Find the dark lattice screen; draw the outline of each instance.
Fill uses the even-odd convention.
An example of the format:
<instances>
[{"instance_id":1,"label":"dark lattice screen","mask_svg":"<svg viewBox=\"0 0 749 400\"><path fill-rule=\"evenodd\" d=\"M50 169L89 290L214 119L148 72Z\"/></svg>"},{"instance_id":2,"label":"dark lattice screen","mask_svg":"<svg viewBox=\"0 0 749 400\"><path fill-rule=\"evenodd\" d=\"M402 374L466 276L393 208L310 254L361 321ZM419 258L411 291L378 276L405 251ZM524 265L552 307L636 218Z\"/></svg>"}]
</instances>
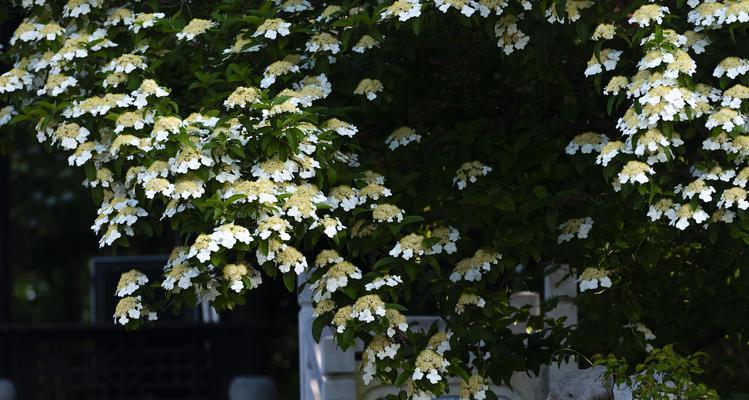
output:
<instances>
[{"instance_id":1,"label":"dark lattice screen","mask_svg":"<svg viewBox=\"0 0 749 400\"><path fill-rule=\"evenodd\" d=\"M150 399L169 400L226 399L229 381L235 375L260 374L266 372L268 358L267 347L262 345L265 326L255 323L236 325L161 325L135 332L127 332L116 327L64 326L26 328L7 326L0 328L0 340L5 344L4 349L12 362L6 374L17 386L19 400L61 400Z\"/></svg>"}]
</instances>

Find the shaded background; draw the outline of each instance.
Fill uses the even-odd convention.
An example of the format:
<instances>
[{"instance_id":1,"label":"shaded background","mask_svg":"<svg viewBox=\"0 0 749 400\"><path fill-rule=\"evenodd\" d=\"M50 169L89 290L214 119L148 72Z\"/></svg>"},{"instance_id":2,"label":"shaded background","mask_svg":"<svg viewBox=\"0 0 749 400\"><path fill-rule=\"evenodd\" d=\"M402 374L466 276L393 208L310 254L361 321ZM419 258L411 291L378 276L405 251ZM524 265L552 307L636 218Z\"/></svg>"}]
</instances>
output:
<instances>
[{"instance_id":1,"label":"shaded background","mask_svg":"<svg viewBox=\"0 0 749 400\"><path fill-rule=\"evenodd\" d=\"M120 248L115 256L110 249L98 249L98 239L89 228L97 209L88 190L80 185L84 178L81 170L68 167L64 153L48 153L31 135L17 132L12 156L0 159L0 240L3 250L0 254L0 377L9 377L16 386L19 399L225 399L230 380L235 376L271 375L277 384L279 398L297 398L297 357L296 298L278 283L268 282L248 295L248 303L236 311L221 314L220 323L202 323L193 310L185 310L178 316L165 316L155 327L129 332L113 324L109 316L113 310L113 289L121 268L141 268L158 273L164 263L140 256L169 254L175 238L169 231L160 238L133 240L130 248ZM97 273L103 278L94 283L89 265L92 257L113 256L97 266ZM93 292L100 297L98 319L92 315Z\"/></svg>"}]
</instances>

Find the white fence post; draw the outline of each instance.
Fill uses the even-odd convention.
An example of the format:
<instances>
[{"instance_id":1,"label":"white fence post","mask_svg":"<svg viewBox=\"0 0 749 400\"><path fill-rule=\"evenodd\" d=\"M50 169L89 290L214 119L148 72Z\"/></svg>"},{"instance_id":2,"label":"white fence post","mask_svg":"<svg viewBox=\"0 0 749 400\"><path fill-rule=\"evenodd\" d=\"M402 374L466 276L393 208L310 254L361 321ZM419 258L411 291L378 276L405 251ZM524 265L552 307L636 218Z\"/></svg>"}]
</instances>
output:
<instances>
[{"instance_id":1,"label":"white fence post","mask_svg":"<svg viewBox=\"0 0 749 400\"><path fill-rule=\"evenodd\" d=\"M331 331L327 328L323 331L319 343L315 342L312 336L312 325L314 320L311 294L308 287L304 287L298 294L300 309L298 318L299 340L300 400L351 400L356 398L356 366L355 353L353 347L344 352L338 347ZM303 275L298 278L298 287L307 280L307 276Z\"/></svg>"},{"instance_id":2,"label":"white fence post","mask_svg":"<svg viewBox=\"0 0 749 400\"><path fill-rule=\"evenodd\" d=\"M578 313L575 301L577 294L577 280L575 275L571 271L569 265L565 264L560 266L552 266L548 267L544 280L545 292L545 299L548 300L555 298L559 301L554 309L547 312L545 316L556 319L566 317L563 325L566 327L575 327L578 323ZM549 382L555 382L563 375L567 373L578 369L577 362L577 357L573 356L570 360L559 364L553 364L549 366L548 375Z\"/></svg>"},{"instance_id":3,"label":"white fence post","mask_svg":"<svg viewBox=\"0 0 749 400\"><path fill-rule=\"evenodd\" d=\"M510 382L514 392L518 394L523 400L544 400L548 387L545 368L542 368L538 376L530 372L514 372ZM523 291L510 294L510 306L517 308L530 307L530 315L535 316L540 316L540 297L539 293L530 291ZM514 325L510 327L511 331L516 334L524 333L527 326L523 323Z\"/></svg>"}]
</instances>

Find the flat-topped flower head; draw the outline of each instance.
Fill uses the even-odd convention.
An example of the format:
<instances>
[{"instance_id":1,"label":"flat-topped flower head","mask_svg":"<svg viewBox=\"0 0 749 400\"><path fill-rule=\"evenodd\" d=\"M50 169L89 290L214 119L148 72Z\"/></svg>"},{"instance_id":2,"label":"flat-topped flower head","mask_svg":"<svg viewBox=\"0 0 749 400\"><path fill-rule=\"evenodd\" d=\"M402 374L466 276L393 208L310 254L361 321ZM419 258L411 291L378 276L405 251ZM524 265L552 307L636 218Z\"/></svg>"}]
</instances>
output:
<instances>
[{"instance_id":1,"label":"flat-topped flower head","mask_svg":"<svg viewBox=\"0 0 749 400\"><path fill-rule=\"evenodd\" d=\"M171 268L167 270L161 285L162 288L168 291L178 292L182 290L188 289L193 286L192 280L200 275L200 271L195 267L191 267L184 263L180 263L172 266Z\"/></svg>"},{"instance_id":2,"label":"flat-topped flower head","mask_svg":"<svg viewBox=\"0 0 749 400\"><path fill-rule=\"evenodd\" d=\"M252 36L255 37L262 36L269 39L273 40L280 36L286 36L290 34L290 30L291 24L279 18L272 18L266 20L257 28L255 32Z\"/></svg>"},{"instance_id":3,"label":"flat-topped flower head","mask_svg":"<svg viewBox=\"0 0 749 400\"><path fill-rule=\"evenodd\" d=\"M456 175L453 179L453 184L456 185L459 190L466 188L468 184L477 182L478 178L486 175L494 169L476 160L463 163L456 172Z\"/></svg>"},{"instance_id":4,"label":"flat-topped flower head","mask_svg":"<svg viewBox=\"0 0 749 400\"><path fill-rule=\"evenodd\" d=\"M176 34L178 40L192 41L198 36L203 34L217 25L215 22L209 20L196 18L190 21L182 30L182 31Z\"/></svg>"},{"instance_id":5,"label":"flat-topped flower head","mask_svg":"<svg viewBox=\"0 0 749 400\"><path fill-rule=\"evenodd\" d=\"M588 290L594 290L600 288L609 288L612 286L612 282L606 270L597 268L586 268L580 276L579 281L579 288L581 292Z\"/></svg>"},{"instance_id":6,"label":"flat-topped flower head","mask_svg":"<svg viewBox=\"0 0 749 400\"><path fill-rule=\"evenodd\" d=\"M394 287L399 285L403 283L402 278L398 275L386 275L376 278L365 286L365 291L376 291L385 286L390 287Z\"/></svg>"},{"instance_id":7,"label":"flat-topped flower head","mask_svg":"<svg viewBox=\"0 0 749 400\"><path fill-rule=\"evenodd\" d=\"M588 0L568 0L565 5L563 14L559 16L556 3L550 3L549 8L545 11L545 15L550 23L559 23L574 22L580 19L582 10L592 7L594 3ZM526 1L524 2L528 5L523 6L526 10L530 9L530 4Z\"/></svg>"},{"instance_id":8,"label":"flat-topped flower head","mask_svg":"<svg viewBox=\"0 0 749 400\"><path fill-rule=\"evenodd\" d=\"M497 45L506 55L510 55L516 50L521 50L526 47L530 40L530 37L518 28L519 17L512 15L506 15L501 17L495 25L495 36L498 40Z\"/></svg>"},{"instance_id":9,"label":"flat-topped flower head","mask_svg":"<svg viewBox=\"0 0 749 400\"><path fill-rule=\"evenodd\" d=\"M488 385L485 379L480 375L474 373L467 382L465 381L461 381L460 398L462 400L482 400L486 399L486 393L489 389Z\"/></svg>"},{"instance_id":10,"label":"flat-topped flower head","mask_svg":"<svg viewBox=\"0 0 749 400\"><path fill-rule=\"evenodd\" d=\"M593 220L589 217L582 218L571 219L559 225L560 234L558 238L558 243L566 242L569 241L576 236L579 239L586 239L593 225Z\"/></svg>"},{"instance_id":11,"label":"flat-topped flower head","mask_svg":"<svg viewBox=\"0 0 749 400\"><path fill-rule=\"evenodd\" d=\"M26 87L31 87L33 76L25 70L20 68L14 68L0 75L0 93L8 93L23 89Z\"/></svg>"},{"instance_id":12,"label":"flat-topped flower head","mask_svg":"<svg viewBox=\"0 0 749 400\"><path fill-rule=\"evenodd\" d=\"M356 52L361 54L373 48L379 47L380 43L370 35L365 35L360 38L358 42L353 46L352 51Z\"/></svg>"},{"instance_id":13,"label":"flat-topped flower head","mask_svg":"<svg viewBox=\"0 0 749 400\"><path fill-rule=\"evenodd\" d=\"M133 24L129 26L129 29L135 33L139 32L143 28L149 28L155 25L155 23L166 17L164 13L138 13L135 18Z\"/></svg>"},{"instance_id":14,"label":"flat-topped flower head","mask_svg":"<svg viewBox=\"0 0 749 400\"><path fill-rule=\"evenodd\" d=\"M331 322L336 328L337 333L343 333L347 326L348 322L352 320L352 314L353 306L344 306L336 311Z\"/></svg>"},{"instance_id":15,"label":"flat-topped flower head","mask_svg":"<svg viewBox=\"0 0 749 400\"><path fill-rule=\"evenodd\" d=\"M317 21L329 21L333 19L337 15L342 13L344 11L340 5L332 4L326 7L320 14L317 19Z\"/></svg>"},{"instance_id":16,"label":"flat-topped flower head","mask_svg":"<svg viewBox=\"0 0 749 400\"><path fill-rule=\"evenodd\" d=\"M728 89L724 91L721 104L724 107L728 107L734 109L738 109L741 107L742 101L749 98L749 87L739 84L737 84Z\"/></svg>"},{"instance_id":17,"label":"flat-topped flower head","mask_svg":"<svg viewBox=\"0 0 749 400\"><path fill-rule=\"evenodd\" d=\"M439 331L432 335L427 344L426 348L434 351L443 357L445 352L451 350L450 341L452 336L452 332L447 332Z\"/></svg>"},{"instance_id":18,"label":"flat-topped flower head","mask_svg":"<svg viewBox=\"0 0 749 400\"><path fill-rule=\"evenodd\" d=\"M363 203L358 191L350 186L342 185L333 188L327 197L327 204L334 210L340 207L345 211L353 210L356 206Z\"/></svg>"},{"instance_id":19,"label":"flat-topped flower head","mask_svg":"<svg viewBox=\"0 0 749 400\"><path fill-rule=\"evenodd\" d=\"M287 246L277 254L274 261L275 261L280 272L285 273L289 272L293 269L297 275L302 274L307 269L308 265L306 259L303 254L293 247Z\"/></svg>"},{"instance_id":20,"label":"flat-topped flower head","mask_svg":"<svg viewBox=\"0 0 749 400\"><path fill-rule=\"evenodd\" d=\"M667 147L670 145L670 141L663 135L659 129L652 128L648 130L639 137L637 141L637 145L634 150L634 154L638 155L642 155L647 152L652 153L658 151L662 147Z\"/></svg>"},{"instance_id":21,"label":"flat-topped flower head","mask_svg":"<svg viewBox=\"0 0 749 400\"><path fill-rule=\"evenodd\" d=\"M228 281L231 289L237 293L241 293L246 288L249 290L256 288L262 283L262 278L259 272L244 262L229 264L225 265L222 272L224 279ZM249 282L249 286L245 284Z\"/></svg>"},{"instance_id":22,"label":"flat-topped flower head","mask_svg":"<svg viewBox=\"0 0 749 400\"><path fill-rule=\"evenodd\" d=\"M345 260L334 250L322 250L318 255L315 260L315 266L319 268L332 264L343 262Z\"/></svg>"},{"instance_id":23,"label":"flat-topped flower head","mask_svg":"<svg viewBox=\"0 0 749 400\"><path fill-rule=\"evenodd\" d=\"M74 122L64 123L60 125L55 129L53 138L55 143L59 142L62 148L68 150L75 150L79 144L84 143L90 134L89 130L81 126Z\"/></svg>"},{"instance_id":24,"label":"flat-topped flower head","mask_svg":"<svg viewBox=\"0 0 749 400\"><path fill-rule=\"evenodd\" d=\"M673 201L667 198L659 199L656 203L650 205L647 215L653 222L661 218L667 211L671 209L673 205Z\"/></svg>"},{"instance_id":25,"label":"flat-topped flower head","mask_svg":"<svg viewBox=\"0 0 749 400\"><path fill-rule=\"evenodd\" d=\"M365 385L369 384L372 380L377 372L376 369L377 368L376 361L378 359L382 360L387 358L391 359L395 359L397 352L400 347L400 344L394 343L386 337L381 335L377 335L371 340L365 349L362 355L362 362L360 368L362 372L362 380Z\"/></svg>"},{"instance_id":26,"label":"flat-topped flower head","mask_svg":"<svg viewBox=\"0 0 749 400\"><path fill-rule=\"evenodd\" d=\"M373 211L373 220L377 222L402 222L404 215L404 210L401 209L391 204L373 204L371 207Z\"/></svg>"},{"instance_id":27,"label":"flat-topped flower head","mask_svg":"<svg viewBox=\"0 0 749 400\"><path fill-rule=\"evenodd\" d=\"M406 317L401 313L397 310L393 309L387 309L385 313L385 317L388 322L388 327L386 331L388 337L393 337L399 332L406 332L409 328Z\"/></svg>"},{"instance_id":28,"label":"flat-topped flower head","mask_svg":"<svg viewBox=\"0 0 749 400\"><path fill-rule=\"evenodd\" d=\"M609 40L613 39L616 33L616 27L612 24L601 23L597 26L591 36L591 40L596 41L605 40Z\"/></svg>"},{"instance_id":29,"label":"flat-topped flower head","mask_svg":"<svg viewBox=\"0 0 749 400\"><path fill-rule=\"evenodd\" d=\"M257 88L238 86L234 91L224 102L224 106L228 109L231 109L235 107L244 108L252 104L260 103L260 92Z\"/></svg>"},{"instance_id":30,"label":"flat-topped flower head","mask_svg":"<svg viewBox=\"0 0 749 400\"><path fill-rule=\"evenodd\" d=\"M211 235L212 240L218 244L228 249L232 249L236 244L237 242L246 244L250 244L254 240L251 235L249 230L244 227L233 223L229 223L220 226L214 229L214 231Z\"/></svg>"},{"instance_id":31,"label":"flat-topped flower head","mask_svg":"<svg viewBox=\"0 0 749 400\"><path fill-rule=\"evenodd\" d=\"M438 227L431 232L431 237L440 239L437 243L433 244L431 248L427 252L427 254L439 254L443 252L450 254L455 253L457 250L456 242L460 239L460 234L458 230L452 227Z\"/></svg>"},{"instance_id":32,"label":"flat-topped flower head","mask_svg":"<svg viewBox=\"0 0 749 400\"><path fill-rule=\"evenodd\" d=\"M620 141L612 141L605 144L602 148L600 153L596 159L596 164L600 164L604 166L607 166L609 162L621 152L622 152L625 147L624 143Z\"/></svg>"},{"instance_id":33,"label":"flat-topped flower head","mask_svg":"<svg viewBox=\"0 0 749 400\"><path fill-rule=\"evenodd\" d=\"M146 317L148 320L152 321L157 318L155 312L148 312L143 315L145 311L142 302L141 296L129 296L121 299L116 306L113 317L115 322L121 325L126 325L132 320L141 320L142 317Z\"/></svg>"},{"instance_id":34,"label":"flat-topped flower head","mask_svg":"<svg viewBox=\"0 0 749 400\"><path fill-rule=\"evenodd\" d=\"M316 304L313 312L313 316L317 318L332 311L336 309L335 303L331 300L324 300Z\"/></svg>"},{"instance_id":35,"label":"flat-topped flower head","mask_svg":"<svg viewBox=\"0 0 749 400\"><path fill-rule=\"evenodd\" d=\"M604 144L608 141L608 137L605 135L592 132L586 132L575 136L565 149L567 154L574 155L579 151L584 154L589 154L594 151L600 152Z\"/></svg>"},{"instance_id":36,"label":"flat-topped flower head","mask_svg":"<svg viewBox=\"0 0 749 400\"><path fill-rule=\"evenodd\" d=\"M736 175L735 180L734 178L733 184L741 187L745 187L749 181L749 167L745 167L739 171Z\"/></svg>"},{"instance_id":37,"label":"flat-topped flower head","mask_svg":"<svg viewBox=\"0 0 749 400\"><path fill-rule=\"evenodd\" d=\"M10 44L13 45L19 40L22 42L29 42L38 40L42 37L39 31L40 25L31 22L24 21L17 27L10 39Z\"/></svg>"},{"instance_id":38,"label":"flat-topped flower head","mask_svg":"<svg viewBox=\"0 0 749 400\"><path fill-rule=\"evenodd\" d=\"M449 362L436 352L432 350L426 349L420 352L416 359L414 372L412 373L411 380L416 381L426 378L431 384L436 384L444 378L440 375L447 372L447 368L450 364Z\"/></svg>"},{"instance_id":39,"label":"flat-topped flower head","mask_svg":"<svg viewBox=\"0 0 749 400\"><path fill-rule=\"evenodd\" d=\"M659 4L647 4L642 6L633 12L628 22L631 24L637 24L641 27L648 27L651 23L656 24L661 24L665 15L669 13L668 7L657 5Z\"/></svg>"},{"instance_id":40,"label":"flat-topped flower head","mask_svg":"<svg viewBox=\"0 0 749 400\"><path fill-rule=\"evenodd\" d=\"M13 117L14 116L18 114L14 106L10 105L0 108L0 127L10 122Z\"/></svg>"},{"instance_id":41,"label":"flat-topped flower head","mask_svg":"<svg viewBox=\"0 0 749 400\"><path fill-rule=\"evenodd\" d=\"M313 53L316 52L329 52L333 54L337 54L340 50L340 41L334 36L329 33L320 33L311 37L309 41L306 44L306 51Z\"/></svg>"},{"instance_id":42,"label":"flat-topped flower head","mask_svg":"<svg viewBox=\"0 0 749 400\"><path fill-rule=\"evenodd\" d=\"M718 207L723 207L727 209L735 205L741 210L745 210L749 208L749 201L747 201L747 193L746 189L739 187L734 187L725 190L721 195L719 202L717 204Z\"/></svg>"},{"instance_id":43,"label":"flat-topped flower head","mask_svg":"<svg viewBox=\"0 0 749 400\"><path fill-rule=\"evenodd\" d=\"M117 297L123 297L128 296L134 293L141 287L145 285L149 281L145 274L137 270L134 269L122 274L117 285L116 292Z\"/></svg>"},{"instance_id":44,"label":"flat-topped flower head","mask_svg":"<svg viewBox=\"0 0 749 400\"><path fill-rule=\"evenodd\" d=\"M749 71L749 60L736 57L727 57L720 62L716 67L713 73L713 77L720 78L724 75L731 79L735 79L737 76L745 74Z\"/></svg>"},{"instance_id":45,"label":"flat-topped flower head","mask_svg":"<svg viewBox=\"0 0 749 400\"><path fill-rule=\"evenodd\" d=\"M479 308L483 308L486 304L485 300L479 296L475 294L469 293L463 293L459 298L455 307L455 312L460 315L465 312L467 306L473 306Z\"/></svg>"},{"instance_id":46,"label":"flat-topped flower head","mask_svg":"<svg viewBox=\"0 0 749 400\"><path fill-rule=\"evenodd\" d=\"M284 182L291 181L295 175L299 170L299 165L292 160L281 161L277 156L273 158L262 162L257 163L252 167L251 172L253 176L262 179L269 179L275 182Z\"/></svg>"},{"instance_id":47,"label":"flat-topped flower head","mask_svg":"<svg viewBox=\"0 0 749 400\"><path fill-rule=\"evenodd\" d=\"M690 224L689 220L692 219L697 223L701 223L707 220L710 216L698 205L694 207L688 203L686 204L676 204L664 214L670 219L669 224L681 230L686 229Z\"/></svg>"},{"instance_id":48,"label":"flat-topped flower head","mask_svg":"<svg viewBox=\"0 0 749 400\"><path fill-rule=\"evenodd\" d=\"M112 72L130 73L137 69L143 70L147 67L144 56L132 54L124 54L114 59L106 66L102 70L103 72L107 72L114 71Z\"/></svg>"},{"instance_id":49,"label":"flat-topped flower head","mask_svg":"<svg viewBox=\"0 0 749 400\"><path fill-rule=\"evenodd\" d=\"M114 132L119 133L126 129L139 130L144 128L146 124L154 124L153 113L146 113L139 111L128 111L119 115L116 120Z\"/></svg>"},{"instance_id":50,"label":"flat-topped flower head","mask_svg":"<svg viewBox=\"0 0 749 400\"><path fill-rule=\"evenodd\" d=\"M335 292L340 288L345 288L348 284L350 279L358 280L362 278L362 274L359 269L349 262L345 261L341 261L331 266L330 268L319 280L312 284L311 289L313 292L313 301L318 302L330 298L331 294Z\"/></svg>"},{"instance_id":51,"label":"flat-topped flower head","mask_svg":"<svg viewBox=\"0 0 749 400\"><path fill-rule=\"evenodd\" d=\"M413 234L409 234L398 241L398 242L389 253L391 256L398 257L408 260L416 256L420 256L424 254L426 250L423 244L425 238L421 235Z\"/></svg>"},{"instance_id":52,"label":"flat-topped flower head","mask_svg":"<svg viewBox=\"0 0 749 400\"><path fill-rule=\"evenodd\" d=\"M727 3L727 7L725 10L725 23L730 24L737 22L745 23L749 21L749 4L745 1L736 1Z\"/></svg>"},{"instance_id":53,"label":"flat-topped flower head","mask_svg":"<svg viewBox=\"0 0 749 400\"><path fill-rule=\"evenodd\" d=\"M100 0L69 0L63 7L63 11L62 13L63 17L77 18L77 17L91 13L92 8L100 7L104 2Z\"/></svg>"},{"instance_id":54,"label":"flat-topped flower head","mask_svg":"<svg viewBox=\"0 0 749 400\"><path fill-rule=\"evenodd\" d=\"M275 234L283 241L287 241L291 239L291 237L288 232L292 230L291 224L286 220L279 216L268 216L258 221L258 226L254 234L264 240Z\"/></svg>"},{"instance_id":55,"label":"flat-topped flower head","mask_svg":"<svg viewBox=\"0 0 749 400\"><path fill-rule=\"evenodd\" d=\"M610 80L604 89L603 93L606 95L610 94L615 95L619 94L620 91L628 86L629 83L627 77L623 76L613 76Z\"/></svg>"},{"instance_id":56,"label":"flat-topped flower head","mask_svg":"<svg viewBox=\"0 0 749 400\"><path fill-rule=\"evenodd\" d=\"M397 0L382 11L380 16L384 19L387 19L397 17L399 21L403 22L421 15L421 3L417 0Z\"/></svg>"},{"instance_id":57,"label":"flat-topped flower head","mask_svg":"<svg viewBox=\"0 0 749 400\"><path fill-rule=\"evenodd\" d=\"M386 314L385 304L378 295L374 294L366 295L359 298L352 307L350 317L352 318L366 323L375 321L375 316L384 317Z\"/></svg>"},{"instance_id":58,"label":"flat-topped flower head","mask_svg":"<svg viewBox=\"0 0 749 400\"><path fill-rule=\"evenodd\" d=\"M273 204L277 202L278 189L275 183L267 179L260 179L256 181L239 180L226 186L222 193L222 198L228 199L236 195L242 195L246 197L238 199L235 201L242 203L256 201L261 204Z\"/></svg>"},{"instance_id":59,"label":"flat-topped flower head","mask_svg":"<svg viewBox=\"0 0 749 400\"><path fill-rule=\"evenodd\" d=\"M261 88L267 88L271 86L276 80L276 78L287 74L294 73L299 71L299 67L293 63L287 60L279 60L269 65L265 70L260 85Z\"/></svg>"},{"instance_id":60,"label":"flat-topped flower head","mask_svg":"<svg viewBox=\"0 0 749 400\"><path fill-rule=\"evenodd\" d=\"M182 199L186 200L190 198L200 198L205 192L205 183L199 178L189 175L177 178L173 195L174 199Z\"/></svg>"},{"instance_id":61,"label":"flat-topped flower head","mask_svg":"<svg viewBox=\"0 0 749 400\"><path fill-rule=\"evenodd\" d=\"M674 193L681 193L683 199L692 199L696 195L704 202L712 202L712 194L716 192L715 188L708 185L705 181L701 179L697 179L686 186L685 187L677 186Z\"/></svg>"},{"instance_id":62,"label":"flat-topped flower head","mask_svg":"<svg viewBox=\"0 0 749 400\"><path fill-rule=\"evenodd\" d=\"M107 18L104 22L104 26L116 26L122 24L125 26L131 26L135 21L135 16L133 12L129 9L120 7L121 8L112 8L107 11Z\"/></svg>"},{"instance_id":63,"label":"flat-topped flower head","mask_svg":"<svg viewBox=\"0 0 749 400\"><path fill-rule=\"evenodd\" d=\"M481 280L484 274L490 271L492 265L496 265L502 258L502 255L496 252L482 249L478 249L472 257L466 258L457 263L449 278L453 282L457 282L461 280L472 281L477 281Z\"/></svg>"},{"instance_id":64,"label":"flat-topped flower head","mask_svg":"<svg viewBox=\"0 0 749 400\"><path fill-rule=\"evenodd\" d=\"M323 123L322 127L324 130L333 131L337 133L338 135L348 137L353 137L357 132L357 128L353 125L340 120L335 118L331 118Z\"/></svg>"},{"instance_id":65,"label":"flat-topped flower head","mask_svg":"<svg viewBox=\"0 0 749 400\"><path fill-rule=\"evenodd\" d=\"M155 121L151 133L151 138L157 142L163 142L168 140L170 136L174 135L179 133L184 122L179 118L174 116L160 116Z\"/></svg>"},{"instance_id":66,"label":"flat-topped flower head","mask_svg":"<svg viewBox=\"0 0 749 400\"><path fill-rule=\"evenodd\" d=\"M618 174L618 179L619 183L624 184L628 182L635 183L639 183L643 184L649 181L648 175L654 174L656 172L648 164L638 161L629 161Z\"/></svg>"},{"instance_id":67,"label":"flat-topped flower head","mask_svg":"<svg viewBox=\"0 0 749 400\"><path fill-rule=\"evenodd\" d=\"M296 13L312 9L311 3L307 0L287 0L282 3L281 8L283 11L291 13Z\"/></svg>"},{"instance_id":68,"label":"flat-topped flower head","mask_svg":"<svg viewBox=\"0 0 749 400\"><path fill-rule=\"evenodd\" d=\"M737 127L743 127L746 121L743 115L738 111L727 107L723 107L711 114L705 124L708 129L712 129L718 127L727 132L731 132Z\"/></svg>"},{"instance_id":69,"label":"flat-topped flower head","mask_svg":"<svg viewBox=\"0 0 749 400\"><path fill-rule=\"evenodd\" d=\"M346 228L337 217L326 216L314 222L310 227L310 229L314 229L318 227L322 228L325 235L331 238L335 237L338 233L342 231Z\"/></svg>"},{"instance_id":70,"label":"flat-topped flower head","mask_svg":"<svg viewBox=\"0 0 749 400\"><path fill-rule=\"evenodd\" d=\"M383 90L383 86L380 80L372 79L367 78L360 81L357 87L354 92L354 94L361 95L365 95L368 100L372 101L377 98L377 94Z\"/></svg>"},{"instance_id":71,"label":"flat-topped flower head","mask_svg":"<svg viewBox=\"0 0 749 400\"><path fill-rule=\"evenodd\" d=\"M386 138L385 142L390 150L394 150L399 147L408 145L410 143L415 142L419 143L421 139L421 135L417 134L414 129L406 126L404 126L397 129L391 133L391 135Z\"/></svg>"},{"instance_id":72,"label":"flat-topped flower head","mask_svg":"<svg viewBox=\"0 0 749 400\"><path fill-rule=\"evenodd\" d=\"M600 58L596 58L595 53L589 60L585 72L584 73L585 77L602 73L604 70L609 71L614 70L623 52L618 50L606 49L602 49L599 54Z\"/></svg>"},{"instance_id":73,"label":"flat-topped flower head","mask_svg":"<svg viewBox=\"0 0 749 400\"><path fill-rule=\"evenodd\" d=\"M471 17L476 10L476 3L472 1L466 0L434 0L435 4L439 10L445 13L451 8L453 8L458 11L467 17Z\"/></svg>"}]
</instances>

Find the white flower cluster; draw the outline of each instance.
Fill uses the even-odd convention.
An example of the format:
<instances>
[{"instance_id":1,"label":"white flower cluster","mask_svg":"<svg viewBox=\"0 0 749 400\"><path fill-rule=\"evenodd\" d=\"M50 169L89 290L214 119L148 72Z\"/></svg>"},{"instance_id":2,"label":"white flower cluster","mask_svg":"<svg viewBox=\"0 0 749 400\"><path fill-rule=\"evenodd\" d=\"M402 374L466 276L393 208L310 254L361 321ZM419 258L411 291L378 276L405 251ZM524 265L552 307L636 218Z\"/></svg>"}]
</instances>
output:
<instances>
[{"instance_id":1,"label":"white flower cluster","mask_svg":"<svg viewBox=\"0 0 749 400\"><path fill-rule=\"evenodd\" d=\"M586 268L580 276L578 280L579 282L579 288L582 293L588 290L594 290L599 288L609 288L612 286L612 282L606 270L597 268Z\"/></svg>"},{"instance_id":2,"label":"white flower cluster","mask_svg":"<svg viewBox=\"0 0 749 400\"><path fill-rule=\"evenodd\" d=\"M557 240L558 243L566 242L572 240L575 236L579 239L586 239L593 225L593 219L589 217L582 218L571 219L559 225L560 234Z\"/></svg>"},{"instance_id":3,"label":"white flower cluster","mask_svg":"<svg viewBox=\"0 0 749 400\"><path fill-rule=\"evenodd\" d=\"M704 126L712 133L702 141L702 149L709 152L724 152L728 161L735 165L728 168L716 155L707 161L709 167L690 165L689 168L695 180L675 183L673 189L674 196L686 201L698 199L699 203L679 203L678 199L660 198L650 206L647 215L653 221L666 217L670 225L683 230L691 224L718 222L731 223L736 215L732 208L746 209L749 205L745 198L746 173L742 175L743 163L749 155L749 137L744 135L749 121L744 113L744 103L749 97L749 89L741 84L725 84L727 80L736 79L749 72L749 60L737 57L726 57L712 69L712 77L722 80L722 90L705 83L686 85L684 78L693 79L698 67L689 52L702 53L711 42L706 32L744 20L749 21L749 1L740 1L727 3L691 1L688 22L693 25L693 30L679 33L671 29L661 29L660 34L653 33L644 37L641 42L644 55L637 64L639 72L632 77L614 76L605 87L604 94L628 97L633 103L616 124L625 137L624 141L610 141L585 134L577 136L566 149L568 153L595 151L599 152L595 162L604 166L620 159L622 166L613 184L617 192L625 184L644 184L652 182L656 164L678 162L676 149L685 144L680 135L673 130L676 123L704 119ZM645 28L664 23L669 8L654 4L646 4L631 14L630 22ZM586 75L603 72L599 62L591 59ZM613 30L603 27L600 35ZM714 207L712 214L707 211L708 207Z\"/></svg>"},{"instance_id":4,"label":"white flower cluster","mask_svg":"<svg viewBox=\"0 0 749 400\"><path fill-rule=\"evenodd\" d=\"M482 279L483 275L490 271L492 265L496 265L502 258L502 255L490 251L478 249L472 257L466 258L460 261L453 270L449 278L453 282L457 282L461 280L470 281L478 281Z\"/></svg>"}]
</instances>

